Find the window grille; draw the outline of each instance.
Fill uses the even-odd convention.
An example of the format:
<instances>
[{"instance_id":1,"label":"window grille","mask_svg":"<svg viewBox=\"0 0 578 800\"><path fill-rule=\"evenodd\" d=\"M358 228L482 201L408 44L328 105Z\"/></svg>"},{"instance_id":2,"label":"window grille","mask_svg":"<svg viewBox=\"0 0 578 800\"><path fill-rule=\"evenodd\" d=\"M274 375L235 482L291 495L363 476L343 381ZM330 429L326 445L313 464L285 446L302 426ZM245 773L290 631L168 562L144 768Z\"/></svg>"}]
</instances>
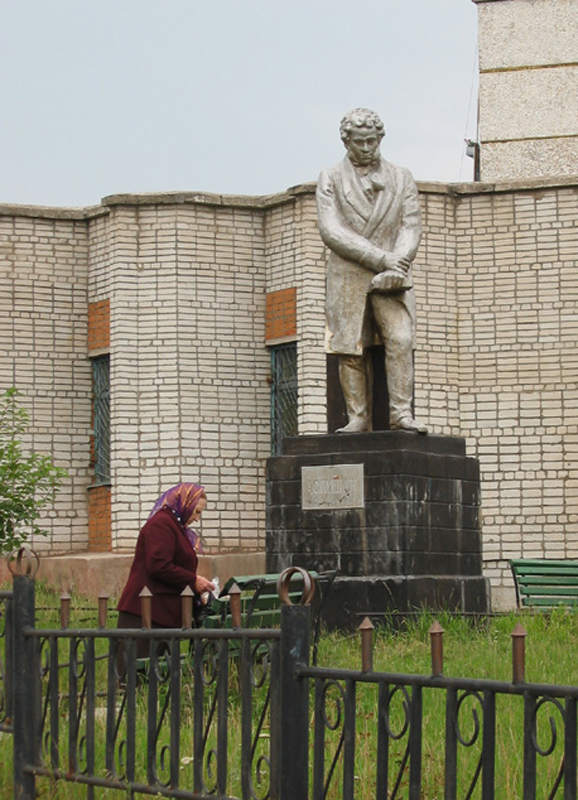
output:
<instances>
[{"instance_id":1,"label":"window grille","mask_svg":"<svg viewBox=\"0 0 578 800\"><path fill-rule=\"evenodd\" d=\"M286 436L294 436L298 434L297 415L298 385L297 380L297 348L296 343L289 343L271 348L271 413L272 451L273 455L280 455L283 451L283 441Z\"/></svg>"},{"instance_id":2,"label":"window grille","mask_svg":"<svg viewBox=\"0 0 578 800\"><path fill-rule=\"evenodd\" d=\"M94 481L97 485L110 483L110 357L107 355L92 359L93 400L93 449Z\"/></svg>"}]
</instances>

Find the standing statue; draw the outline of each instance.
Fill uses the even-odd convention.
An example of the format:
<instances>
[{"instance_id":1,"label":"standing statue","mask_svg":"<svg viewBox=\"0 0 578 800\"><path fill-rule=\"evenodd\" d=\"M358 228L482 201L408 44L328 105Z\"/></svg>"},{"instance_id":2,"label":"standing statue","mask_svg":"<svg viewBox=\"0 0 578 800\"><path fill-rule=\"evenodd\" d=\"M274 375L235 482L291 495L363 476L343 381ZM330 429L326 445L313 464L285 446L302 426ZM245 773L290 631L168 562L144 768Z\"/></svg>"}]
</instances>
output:
<instances>
[{"instance_id":1,"label":"standing statue","mask_svg":"<svg viewBox=\"0 0 578 800\"><path fill-rule=\"evenodd\" d=\"M415 347L415 297L412 281L412 266L422 234L421 215L417 189L410 172L381 159L380 144L384 134L383 123L375 113L367 109L354 109L341 120L340 132L347 154L341 163L322 172L317 185L318 224L321 236L330 251L327 267L326 325L326 352L339 355L339 375L347 409L348 424L338 432L359 432L372 430L372 408L373 376L368 347L374 344L376 339L384 344L391 428L426 433L428 429L414 419L412 408L414 383L413 354Z\"/></svg>"}]
</instances>

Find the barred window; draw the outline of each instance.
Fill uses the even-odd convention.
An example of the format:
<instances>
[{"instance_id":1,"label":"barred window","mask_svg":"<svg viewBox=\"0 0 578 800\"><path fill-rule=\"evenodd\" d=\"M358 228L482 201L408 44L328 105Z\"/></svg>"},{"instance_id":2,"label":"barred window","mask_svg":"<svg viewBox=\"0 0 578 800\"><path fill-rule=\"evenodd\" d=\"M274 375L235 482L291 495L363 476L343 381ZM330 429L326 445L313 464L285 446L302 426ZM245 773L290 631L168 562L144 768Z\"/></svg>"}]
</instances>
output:
<instances>
[{"instance_id":1,"label":"barred window","mask_svg":"<svg viewBox=\"0 0 578 800\"><path fill-rule=\"evenodd\" d=\"M108 354L92 359L92 375L93 397L92 401L93 423L93 450L94 484L110 484L110 358Z\"/></svg>"},{"instance_id":2,"label":"barred window","mask_svg":"<svg viewBox=\"0 0 578 800\"><path fill-rule=\"evenodd\" d=\"M271 348L271 413L272 451L273 455L279 455L283 453L283 441L285 437L298 435L297 420L297 403L298 395L297 372L297 347L295 342L276 346Z\"/></svg>"}]
</instances>

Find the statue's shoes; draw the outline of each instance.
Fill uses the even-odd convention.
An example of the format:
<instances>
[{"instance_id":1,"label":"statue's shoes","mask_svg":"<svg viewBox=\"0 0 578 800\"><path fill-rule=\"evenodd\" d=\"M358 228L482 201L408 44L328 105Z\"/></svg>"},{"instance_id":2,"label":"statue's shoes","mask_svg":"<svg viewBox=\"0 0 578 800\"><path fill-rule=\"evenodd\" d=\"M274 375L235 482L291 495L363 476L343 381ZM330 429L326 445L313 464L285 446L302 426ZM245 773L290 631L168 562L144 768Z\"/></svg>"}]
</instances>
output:
<instances>
[{"instance_id":1,"label":"statue's shoes","mask_svg":"<svg viewBox=\"0 0 578 800\"><path fill-rule=\"evenodd\" d=\"M413 431L422 434L426 434L428 431L427 426L417 421L411 417L407 416L402 418L391 424L391 429L396 430L400 430Z\"/></svg>"},{"instance_id":2,"label":"statue's shoes","mask_svg":"<svg viewBox=\"0 0 578 800\"><path fill-rule=\"evenodd\" d=\"M353 433L368 432L368 424L363 418L355 417L345 426L336 430L335 433Z\"/></svg>"}]
</instances>

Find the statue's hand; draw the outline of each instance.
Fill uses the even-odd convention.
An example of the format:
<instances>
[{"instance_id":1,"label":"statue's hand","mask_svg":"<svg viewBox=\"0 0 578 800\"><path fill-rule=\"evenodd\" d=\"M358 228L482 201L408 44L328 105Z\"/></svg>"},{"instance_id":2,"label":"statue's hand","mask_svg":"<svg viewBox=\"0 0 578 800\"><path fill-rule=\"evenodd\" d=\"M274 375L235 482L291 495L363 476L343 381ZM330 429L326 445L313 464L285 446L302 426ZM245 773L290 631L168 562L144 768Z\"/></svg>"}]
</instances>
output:
<instances>
[{"instance_id":1,"label":"statue's hand","mask_svg":"<svg viewBox=\"0 0 578 800\"><path fill-rule=\"evenodd\" d=\"M370 291L374 291L380 293L388 293L411 288L411 283L408 279L407 275L398 269L388 269L374 276L370 285Z\"/></svg>"},{"instance_id":2,"label":"statue's hand","mask_svg":"<svg viewBox=\"0 0 578 800\"><path fill-rule=\"evenodd\" d=\"M380 264L382 271L386 270L390 270L402 272L405 276L411 266L411 261L392 252L384 252Z\"/></svg>"}]
</instances>

